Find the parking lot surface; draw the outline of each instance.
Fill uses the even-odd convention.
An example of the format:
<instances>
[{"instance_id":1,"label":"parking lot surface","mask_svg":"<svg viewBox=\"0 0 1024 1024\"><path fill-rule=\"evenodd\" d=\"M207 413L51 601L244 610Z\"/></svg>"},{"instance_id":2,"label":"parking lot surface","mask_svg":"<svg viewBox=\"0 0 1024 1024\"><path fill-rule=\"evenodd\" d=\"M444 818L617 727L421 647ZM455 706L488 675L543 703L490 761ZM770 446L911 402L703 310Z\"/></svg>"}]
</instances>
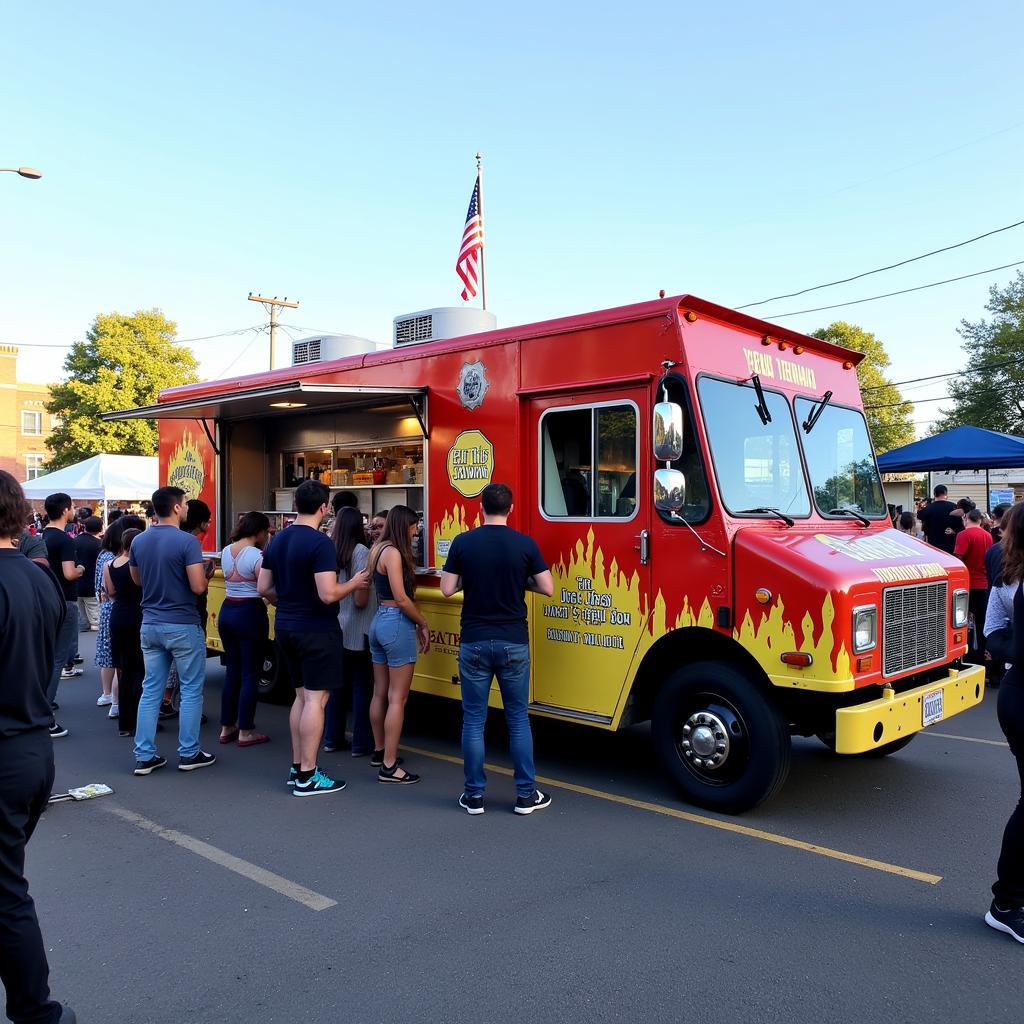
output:
<instances>
[{"instance_id":1,"label":"parking lot surface","mask_svg":"<svg viewBox=\"0 0 1024 1024\"><path fill-rule=\"evenodd\" d=\"M983 925L1002 827L1019 794L1016 770L996 723L993 693L974 711L939 725L893 757L878 761L834 756L815 740L797 739L790 779L775 800L740 818L719 817L682 804L657 769L645 727L613 735L547 721L535 721L537 769L554 798L551 808L525 818L511 814L514 793L499 719L489 731L487 814L472 818L460 811L459 712L457 704L415 696L408 708L405 758L424 781L415 787L381 787L368 763L341 752L324 756L322 767L349 782L344 793L315 800L293 800L284 784L290 759L285 708L261 705L256 723L273 741L247 750L216 744L221 667L209 661L204 746L220 759L208 771L177 773L175 722L158 737L169 767L147 778L133 778L131 744L94 704L99 690L90 637L82 636L87 674L61 686L59 718L72 732L56 743L57 791L95 781L111 785L115 795L49 809L29 847L28 870L50 956L53 994L74 1006L82 1022L356 1022L769 1021L1020 1021L1024 1004L1024 948Z\"/></svg>"}]
</instances>

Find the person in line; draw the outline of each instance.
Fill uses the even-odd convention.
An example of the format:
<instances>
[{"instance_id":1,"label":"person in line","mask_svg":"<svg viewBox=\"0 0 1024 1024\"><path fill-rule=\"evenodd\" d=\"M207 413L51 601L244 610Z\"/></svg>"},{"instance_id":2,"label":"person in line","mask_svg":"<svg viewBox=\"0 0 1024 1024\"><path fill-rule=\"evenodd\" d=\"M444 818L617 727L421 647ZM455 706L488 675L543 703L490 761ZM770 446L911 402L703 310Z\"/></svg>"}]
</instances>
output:
<instances>
[{"instance_id":1,"label":"person in line","mask_svg":"<svg viewBox=\"0 0 1024 1024\"><path fill-rule=\"evenodd\" d=\"M344 748L347 704L350 696L352 709L352 729L351 752L353 757L367 756L373 753L373 735L370 727L369 708L373 687L368 638L369 626L376 611L375 595L367 588L352 592L339 603L339 621L343 639L342 670L344 689L333 691L327 704L323 750L329 752ZM369 550L365 543L362 515L356 508L343 507L335 520L332 537L337 556L338 582L344 584L355 574L367 568Z\"/></svg>"},{"instance_id":2,"label":"person in line","mask_svg":"<svg viewBox=\"0 0 1024 1024\"><path fill-rule=\"evenodd\" d=\"M901 513L896 522L896 529L900 532L910 536L917 537L917 531L916 518L914 514L907 511Z\"/></svg>"},{"instance_id":3,"label":"person in line","mask_svg":"<svg viewBox=\"0 0 1024 1024\"><path fill-rule=\"evenodd\" d=\"M296 798L341 792L346 783L328 776L317 767L317 755L323 732L325 706L331 691L342 685L337 668L343 657L338 601L369 585L367 572L355 573L347 584L338 584L335 545L318 529L329 509L330 489L320 481L306 479L295 489L295 507L298 513L293 524L278 534L265 553L258 581L259 596L276 603L275 640L280 663L287 669L296 691L289 719L293 759L287 782Z\"/></svg>"},{"instance_id":4,"label":"person in line","mask_svg":"<svg viewBox=\"0 0 1024 1024\"><path fill-rule=\"evenodd\" d=\"M74 516L74 506L69 494L58 492L47 497L44 502L48 523L43 532L43 539L47 549L49 566L62 589L68 608L57 639L56 658L47 692L52 710L56 710L56 699L59 682L82 674L82 670L73 665L74 652L77 645L78 605L77 583L83 572L76 560L74 542L64 529ZM69 735L66 728L51 719L50 734L54 739Z\"/></svg>"},{"instance_id":5,"label":"person in line","mask_svg":"<svg viewBox=\"0 0 1024 1024\"><path fill-rule=\"evenodd\" d=\"M529 636L525 592L529 590L550 597L554 588L551 573L534 539L508 527L508 519L514 507L512 490L503 483L491 483L481 493L483 525L454 538L441 577L441 592L448 598L463 589L459 666L463 711L462 748L466 783L458 804L472 815L483 814L486 782L484 734L491 683L497 677L507 724L517 795L514 812L522 816L550 806L551 798L536 787L532 734L528 713L530 674Z\"/></svg>"},{"instance_id":6,"label":"person in line","mask_svg":"<svg viewBox=\"0 0 1024 1024\"><path fill-rule=\"evenodd\" d=\"M370 719L375 748L369 764L378 767L378 782L394 784L416 784L421 777L402 768L398 752L405 710L418 654L429 651L429 633L426 619L414 600L416 582L412 546L419 529L417 513L405 505L397 505L390 510L380 539L371 550L368 563L376 590L378 609L370 625L369 638L374 678L374 689L370 709Z\"/></svg>"},{"instance_id":7,"label":"person in line","mask_svg":"<svg viewBox=\"0 0 1024 1024\"><path fill-rule=\"evenodd\" d=\"M974 507L965 514L965 529L956 535L954 554L965 563L969 574L969 610L974 622L974 644L968 658L977 664L983 664L985 648L983 628L988 598L988 579L985 566L985 556L992 545L991 535L981 526L983 517L981 511Z\"/></svg>"},{"instance_id":8,"label":"person in line","mask_svg":"<svg viewBox=\"0 0 1024 1024\"><path fill-rule=\"evenodd\" d=\"M48 962L36 912L25 875L25 848L48 801L54 778L53 743L47 734L52 720L48 689L54 667L60 667L55 654L62 623L68 613L67 603L46 570L23 555L16 546L29 508L20 486L11 474L0 470L0 635L4 639L0 646L0 978L6 993L7 1016L13 1021L75 1023L75 1012L50 998Z\"/></svg>"},{"instance_id":9,"label":"person in line","mask_svg":"<svg viewBox=\"0 0 1024 1024\"><path fill-rule=\"evenodd\" d=\"M202 539L210 528L212 515L208 504L199 499L187 499L185 517L181 526L182 530L195 536L202 546ZM174 696L179 687L179 677L176 665L172 663L160 708L159 719L174 718L179 712L174 704ZM200 618L200 624L205 634L208 618L207 601L208 595L205 591L201 595L197 595L196 603ZM217 568L212 559L204 559L203 566L207 581L212 578ZM201 724L206 724L206 717L204 713L201 717Z\"/></svg>"},{"instance_id":10,"label":"person in line","mask_svg":"<svg viewBox=\"0 0 1024 1024\"><path fill-rule=\"evenodd\" d=\"M955 535L963 529L964 519L952 514L958 507L947 499L948 491L945 485L939 484L934 487L934 500L918 511L917 517L921 522L928 543L949 553L953 553L956 539Z\"/></svg>"},{"instance_id":11,"label":"person in line","mask_svg":"<svg viewBox=\"0 0 1024 1024\"><path fill-rule=\"evenodd\" d=\"M199 739L205 676L206 645L195 598L206 592L208 583L198 539L179 528L185 517L185 492L177 487L159 487L152 496L157 523L133 540L130 553L130 577L143 589L141 642L146 668L135 736L135 775L147 776L167 763L156 751L155 739L160 706L172 662L178 665L180 692L179 727L179 771L191 771L213 765L217 758L201 749Z\"/></svg>"},{"instance_id":12,"label":"person in line","mask_svg":"<svg viewBox=\"0 0 1024 1024\"><path fill-rule=\"evenodd\" d=\"M985 555L985 565L989 588L994 587L1001 573L1003 520L1012 506L1006 503L999 503L992 511L992 528L991 532L993 543Z\"/></svg>"},{"instance_id":13,"label":"person in line","mask_svg":"<svg viewBox=\"0 0 1024 1024\"><path fill-rule=\"evenodd\" d=\"M997 705L998 721L1016 761L1021 783L1024 789L1024 503L1018 503L1005 515L1003 539L1004 551L1001 583L991 591L985 624L985 634L991 635L1010 625L1012 632L1009 666L1000 684ZM991 927L1007 934L1024 944L1024 793L1023 791L1005 827L997 868L997 878L992 887L993 899L984 921Z\"/></svg>"},{"instance_id":14,"label":"person in line","mask_svg":"<svg viewBox=\"0 0 1024 1024\"><path fill-rule=\"evenodd\" d=\"M335 516L339 515L343 508L349 508L358 509L358 497L354 492L347 490L340 490L331 499L332 508Z\"/></svg>"},{"instance_id":15,"label":"person in line","mask_svg":"<svg viewBox=\"0 0 1024 1024\"><path fill-rule=\"evenodd\" d=\"M369 519L367 526L368 547L371 548L379 541L383 532L389 510L384 510L376 513Z\"/></svg>"},{"instance_id":16,"label":"person in line","mask_svg":"<svg viewBox=\"0 0 1024 1024\"><path fill-rule=\"evenodd\" d=\"M77 563L82 566L84 571L78 582L78 602L79 626L80 632L99 631L99 604L95 588L96 563L101 547L102 522L97 516L89 516L83 522L83 531L74 542Z\"/></svg>"},{"instance_id":17,"label":"person in line","mask_svg":"<svg viewBox=\"0 0 1024 1024\"><path fill-rule=\"evenodd\" d=\"M109 639L113 663L117 671L118 687L118 732L121 737L133 736L137 727L138 708L145 674L145 663L141 645L142 607L142 590L132 578L130 568L130 554L133 541L142 531L136 528L125 528L120 531L120 549L117 557L106 563L103 570L103 586L112 606L109 618Z\"/></svg>"},{"instance_id":18,"label":"person in line","mask_svg":"<svg viewBox=\"0 0 1024 1024\"><path fill-rule=\"evenodd\" d=\"M270 526L269 518L261 512L251 511L242 516L220 558L225 582L225 596L217 623L224 650L225 674L221 700L221 728L219 743L226 744L237 741L239 748L268 743L269 737L255 730L255 717L259 688L259 675L269 639L269 622L266 603L259 595L257 586Z\"/></svg>"}]
</instances>

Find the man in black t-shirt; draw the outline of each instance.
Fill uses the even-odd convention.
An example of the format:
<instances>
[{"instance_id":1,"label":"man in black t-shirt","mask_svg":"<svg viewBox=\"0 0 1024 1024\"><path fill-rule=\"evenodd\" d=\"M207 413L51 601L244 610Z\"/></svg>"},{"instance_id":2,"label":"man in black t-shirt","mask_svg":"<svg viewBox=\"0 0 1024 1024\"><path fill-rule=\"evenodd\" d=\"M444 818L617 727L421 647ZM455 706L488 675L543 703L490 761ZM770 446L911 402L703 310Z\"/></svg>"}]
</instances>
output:
<instances>
[{"instance_id":1,"label":"man in black t-shirt","mask_svg":"<svg viewBox=\"0 0 1024 1024\"><path fill-rule=\"evenodd\" d=\"M918 511L917 517L921 522L928 543L952 554L955 546L956 534L964 528L963 517L950 514L958 507L947 499L948 489L942 484L934 486L934 501Z\"/></svg>"},{"instance_id":2,"label":"man in black t-shirt","mask_svg":"<svg viewBox=\"0 0 1024 1024\"><path fill-rule=\"evenodd\" d=\"M59 492L46 497L44 505L49 523L42 533L47 549L50 568L61 587L67 604L67 613L56 642L56 659L47 691L52 706L55 702L60 678L72 678L82 674L82 670L74 665L73 661L77 644L78 612L78 581L84 572L77 562L74 540L66 533L65 528L74 515L74 506L69 495ZM53 721L49 732L54 739L67 736L67 730Z\"/></svg>"},{"instance_id":3,"label":"man in black t-shirt","mask_svg":"<svg viewBox=\"0 0 1024 1024\"><path fill-rule=\"evenodd\" d=\"M501 483L487 485L481 495L484 525L453 539L441 577L441 592L449 598L460 589L464 590L459 660L459 673L464 714L462 740L466 787L458 803L471 815L483 814L486 779L484 734L491 681L497 677L508 727L517 796L514 812L522 815L549 806L552 798L536 789L531 726L528 716L530 669L529 640L525 590L552 596L553 580L535 540L506 526L514 504L510 487Z\"/></svg>"},{"instance_id":4,"label":"man in black t-shirt","mask_svg":"<svg viewBox=\"0 0 1024 1024\"><path fill-rule=\"evenodd\" d=\"M21 488L10 474L0 471L0 704L0 934L0 979L6 992L7 1014L13 1021L50 1021L74 1024L74 1012L50 999L47 960L37 917L24 874L25 849L49 797L54 778L53 745L47 734L52 718L46 689L55 660L55 642L67 607L45 568L25 557L14 544L20 538L27 507Z\"/></svg>"},{"instance_id":5,"label":"man in black t-shirt","mask_svg":"<svg viewBox=\"0 0 1024 1024\"><path fill-rule=\"evenodd\" d=\"M99 631L99 603L95 591L95 571L96 563L101 547L102 522L99 517L89 516L83 520L84 531L74 541L77 562L84 570L77 587L79 619L79 628L80 632Z\"/></svg>"}]
</instances>

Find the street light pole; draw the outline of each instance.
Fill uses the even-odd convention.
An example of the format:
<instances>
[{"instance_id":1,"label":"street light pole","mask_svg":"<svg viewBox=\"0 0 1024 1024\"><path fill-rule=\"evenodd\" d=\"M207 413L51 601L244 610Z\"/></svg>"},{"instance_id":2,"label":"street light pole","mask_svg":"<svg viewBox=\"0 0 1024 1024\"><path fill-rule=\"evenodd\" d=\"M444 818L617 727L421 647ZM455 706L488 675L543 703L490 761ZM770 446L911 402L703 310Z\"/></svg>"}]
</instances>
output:
<instances>
[{"instance_id":1,"label":"street light pole","mask_svg":"<svg viewBox=\"0 0 1024 1024\"><path fill-rule=\"evenodd\" d=\"M0 168L0 172L10 172L15 173L25 178L36 180L42 178L42 172L30 167L22 167L18 168Z\"/></svg>"}]
</instances>

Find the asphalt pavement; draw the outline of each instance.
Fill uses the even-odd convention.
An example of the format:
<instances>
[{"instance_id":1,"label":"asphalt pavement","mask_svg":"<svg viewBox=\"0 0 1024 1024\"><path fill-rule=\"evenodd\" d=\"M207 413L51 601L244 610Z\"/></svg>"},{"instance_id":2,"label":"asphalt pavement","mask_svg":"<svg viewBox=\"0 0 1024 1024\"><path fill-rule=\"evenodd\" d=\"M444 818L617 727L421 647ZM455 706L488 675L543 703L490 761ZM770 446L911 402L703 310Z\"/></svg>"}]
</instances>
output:
<instances>
[{"instance_id":1,"label":"asphalt pavement","mask_svg":"<svg viewBox=\"0 0 1024 1024\"><path fill-rule=\"evenodd\" d=\"M1017 1021L1024 1016L1024 948L983 925L1002 827L1019 794L1016 769L997 726L993 693L974 711L941 724L893 757L879 761L836 757L814 740L797 740L790 779L775 800L738 819L717 816L683 804L659 773L644 726L613 735L550 721L535 722L536 761L554 804L530 817L513 816L514 785L506 773L492 772L484 816L460 812L459 711L454 703L414 695L407 712L406 764L424 778L414 787L382 787L365 759L325 754L321 766L349 782L340 795L298 801L284 785L290 759L285 708L261 704L256 723L273 741L250 749L217 745L221 667L209 660L203 747L219 757L216 766L189 774L176 771L176 722L158 737L169 767L147 778L134 778L131 743L94 703L99 690L92 635L82 635L85 676L61 684L59 717L71 734L56 743L57 791L95 781L111 785L115 795L47 810L28 851L28 871L50 956L53 995L75 1007L82 1024L182 1022L452 1022L458 1024L634 1021ZM489 729L488 763L508 768L503 729L497 718Z\"/></svg>"}]
</instances>

